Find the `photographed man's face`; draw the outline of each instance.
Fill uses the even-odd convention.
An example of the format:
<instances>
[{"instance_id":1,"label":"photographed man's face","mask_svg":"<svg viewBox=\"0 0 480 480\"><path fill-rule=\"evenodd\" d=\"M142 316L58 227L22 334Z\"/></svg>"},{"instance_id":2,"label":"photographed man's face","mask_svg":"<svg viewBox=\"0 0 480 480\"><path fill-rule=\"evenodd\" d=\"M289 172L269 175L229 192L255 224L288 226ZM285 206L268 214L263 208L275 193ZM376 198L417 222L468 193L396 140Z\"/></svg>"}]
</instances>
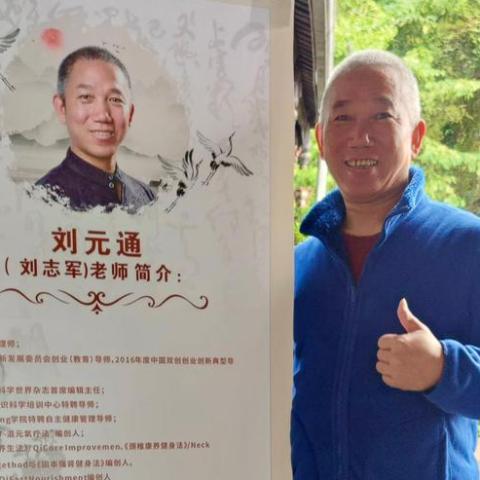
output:
<instances>
[{"instance_id":1,"label":"photographed man's face","mask_svg":"<svg viewBox=\"0 0 480 480\"><path fill-rule=\"evenodd\" d=\"M419 152L425 131L425 125L422 121L414 127L411 123L401 87L397 73L390 68L360 67L339 77L333 86L329 104L329 115L325 125L317 133L323 155L345 199L350 202L361 203L375 202L401 193L408 181L408 172L411 160Z\"/></svg>"},{"instance_id":2,"label":"photographed man's face","mask_svg":"<svg viewBox=\"0 0 480 480\"><path fill-rule=\"evenodd\" d=\"M73 152L85 160L97 165L110 162L124 138L132 119L134 109L131 99L131 94L127 80L121 70L115 65L99 60L80 59L74 65L67 80L64 99L56 94L54 98L54 107L61 121L66 124L70 138L70 146Z\"/></svg>"}]
</instances>

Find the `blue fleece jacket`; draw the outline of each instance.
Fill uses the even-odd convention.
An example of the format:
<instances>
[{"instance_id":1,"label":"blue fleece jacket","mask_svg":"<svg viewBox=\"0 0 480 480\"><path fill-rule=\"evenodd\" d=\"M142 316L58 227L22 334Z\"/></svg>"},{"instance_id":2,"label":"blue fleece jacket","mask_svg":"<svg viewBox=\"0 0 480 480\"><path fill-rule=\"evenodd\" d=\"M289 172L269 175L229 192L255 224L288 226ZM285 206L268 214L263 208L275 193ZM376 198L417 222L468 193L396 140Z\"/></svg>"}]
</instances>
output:
<instances>
[{"instance_id":1,"label":"blue fleece jacket","mask_svg":"<svg viewBox=\"0 0 480 480\"><path fill-rule=\"evenodd\" d=\"M294 343L294 389L291 426L292 461L294 480L478 480L479 474L474 454L477 438L477 420L480 416L480 265L480 219L472 214L430 200L424 192L424 176L419 168L411 168L409 183L401 199L385 220L382 235L368 257L359 283L355 285L348 267L340 230L346 212L340 191L334 191L312 209L302 224L302 231L312 237L296 248ZM429 392L410 392L388 387L376 370L377 340L385 333L405 333L395 313L401 297L407 298L411 310L441 341L445 356L444 371L438 384Z\"/></svg>"}]
</instances>

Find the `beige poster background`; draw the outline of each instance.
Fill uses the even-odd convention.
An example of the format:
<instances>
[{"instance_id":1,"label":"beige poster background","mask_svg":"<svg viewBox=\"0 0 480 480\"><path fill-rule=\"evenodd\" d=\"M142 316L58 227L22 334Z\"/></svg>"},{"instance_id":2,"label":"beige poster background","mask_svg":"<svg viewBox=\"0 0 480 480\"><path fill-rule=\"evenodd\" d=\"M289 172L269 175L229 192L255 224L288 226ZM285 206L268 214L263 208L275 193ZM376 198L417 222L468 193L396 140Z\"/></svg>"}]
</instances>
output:
<instances>
[{"instance_id":1,"label":"beige poster background","mask_svg":"<svg viewBox=\"0 0 480 480\"><path fill-rule=\"evenodd\" d=\"M270 117L271 134L270 139L270 149L272 161L271 178L271 213L270 236L271 258L270 278L271 296L270 347L271 375L270 379L271 393L271 420L272 480L287 480L291 479L289 429L291 398L292 347L293 291L293 235L292 231L293 205L291 199L293 172L290 150L294 142L292 129L293 95L293 2L289 0L227 0L224 3L263 6L271 9L271 69L270 86L271 90Z\"/></svg>"},{"instance_id":2,"label":"beige poster background","mask_svg":"<svg viewBox=\"0 0 480 480\"><path fill-rule=\"evenodd\" d=\"M73 1L0 2L3 15L0 27L5 33L17 26L21 29L15 44L0 57L2 71L16 90L1 90L1 204L2 216L0 294L2 317L0 332L1 387L0 449L1 475L9 479L81 475L89 479L150 479L152 470L169 478L290 479L288 435L291 369L292 251L293 74L291 1L137 1L134 10L129 2ZM72 212L60 205L47 205L29 184L61 160L68 139L48 107L54 90L55 66L68 51L91 42L115 49L132 73L137 105L137 123L127 138L119 160L126 171L147 182L167 177L156 157L158 153L179 165L185 149L194 148L194 159L202 160L201 180L208 175L208 151L202 148L197 131L218 143L234 132L233 150L255 173L247 179L229 171L219 171L208 187L199 182L167 213L176 196L174 188L160 193L157 203L134 216L118 210L106 215L98 210L85 213ZM44 50L41 35L54 30L64 33L61 50ZM130 277L120 280L112 272L120 262L128 266ZM106 279L91 276L93 263L106 264ZM65 274L66 262L79 262L79 277ZM45 273L49 261L58 262L61 275L52 277ZM128 239L140 242L132 251Z\"/></svg>"}]
</instances>

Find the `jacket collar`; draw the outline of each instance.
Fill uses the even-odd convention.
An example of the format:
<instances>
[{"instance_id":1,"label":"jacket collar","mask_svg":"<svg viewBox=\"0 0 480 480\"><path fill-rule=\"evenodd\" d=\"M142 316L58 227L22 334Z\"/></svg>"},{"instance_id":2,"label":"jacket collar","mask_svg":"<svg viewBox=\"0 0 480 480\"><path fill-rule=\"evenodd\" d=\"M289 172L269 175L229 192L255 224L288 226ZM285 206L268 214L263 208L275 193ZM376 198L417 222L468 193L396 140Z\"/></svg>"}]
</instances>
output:
<instances>
[{"instance_id":1,"label":"jacket collar","mask_svg":"<svg viewBox=\"0 0 480 480\"><path fill-rule=\"evenodd\" d=\"M340 191L335 189L312 208L303 221L300 228L301 233L318 237L330 236L331 234L339 232L346 213L344 201ZM424 195L425 177L423 172L418 166L411 166L409 172L409 182L399 201L388 215L385 223L390 222L392 218L396 216L414 209Z\"/></svg>"},{"instance_id":2,"label":"jacket collar","mask_svg":"<svg viewBox=\"0 0 480 480\"><path fill-rule=\"evenodd\" d=\"M119 180L123 182L125 174L119 169L118 165L116 165L115 172L111 173L106 172L90 164L77 155L69 148L66 157L64 161L66 166L76 174L85 178L90 182L112 189L111 185L114 180Z\"/></svg>"}]
</instances>

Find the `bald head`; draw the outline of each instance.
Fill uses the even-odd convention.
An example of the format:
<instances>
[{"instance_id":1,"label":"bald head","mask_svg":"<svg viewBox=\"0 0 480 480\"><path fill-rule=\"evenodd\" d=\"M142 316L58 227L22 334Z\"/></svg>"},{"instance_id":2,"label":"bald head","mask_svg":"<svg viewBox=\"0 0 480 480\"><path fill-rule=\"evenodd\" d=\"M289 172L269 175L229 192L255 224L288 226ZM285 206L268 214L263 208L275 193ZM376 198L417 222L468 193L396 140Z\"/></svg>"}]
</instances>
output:
<instances>
[{"instance_id":1,"label":"bald head","mask_svg":"<svg viewBox=\"0 0 480 480\"><path fill-rule=\"evenodd\" d=\"M325 125L331 112L332 105L331 102L333 89L337 80L341 77L348 73L359 72L359 74L366 69L380 70L391 76L393 81L397 84L401 91L400 97L402 100L403 106L406 110L412 127L416 125L421 118L421 111L419 91L417 81L412 72L400 58L395 55L388 52L377 50L366 50L352 54L341 62L334 70L329 78L321 100L320 111L320 123Z\"/></svg>"}]
</instances>

